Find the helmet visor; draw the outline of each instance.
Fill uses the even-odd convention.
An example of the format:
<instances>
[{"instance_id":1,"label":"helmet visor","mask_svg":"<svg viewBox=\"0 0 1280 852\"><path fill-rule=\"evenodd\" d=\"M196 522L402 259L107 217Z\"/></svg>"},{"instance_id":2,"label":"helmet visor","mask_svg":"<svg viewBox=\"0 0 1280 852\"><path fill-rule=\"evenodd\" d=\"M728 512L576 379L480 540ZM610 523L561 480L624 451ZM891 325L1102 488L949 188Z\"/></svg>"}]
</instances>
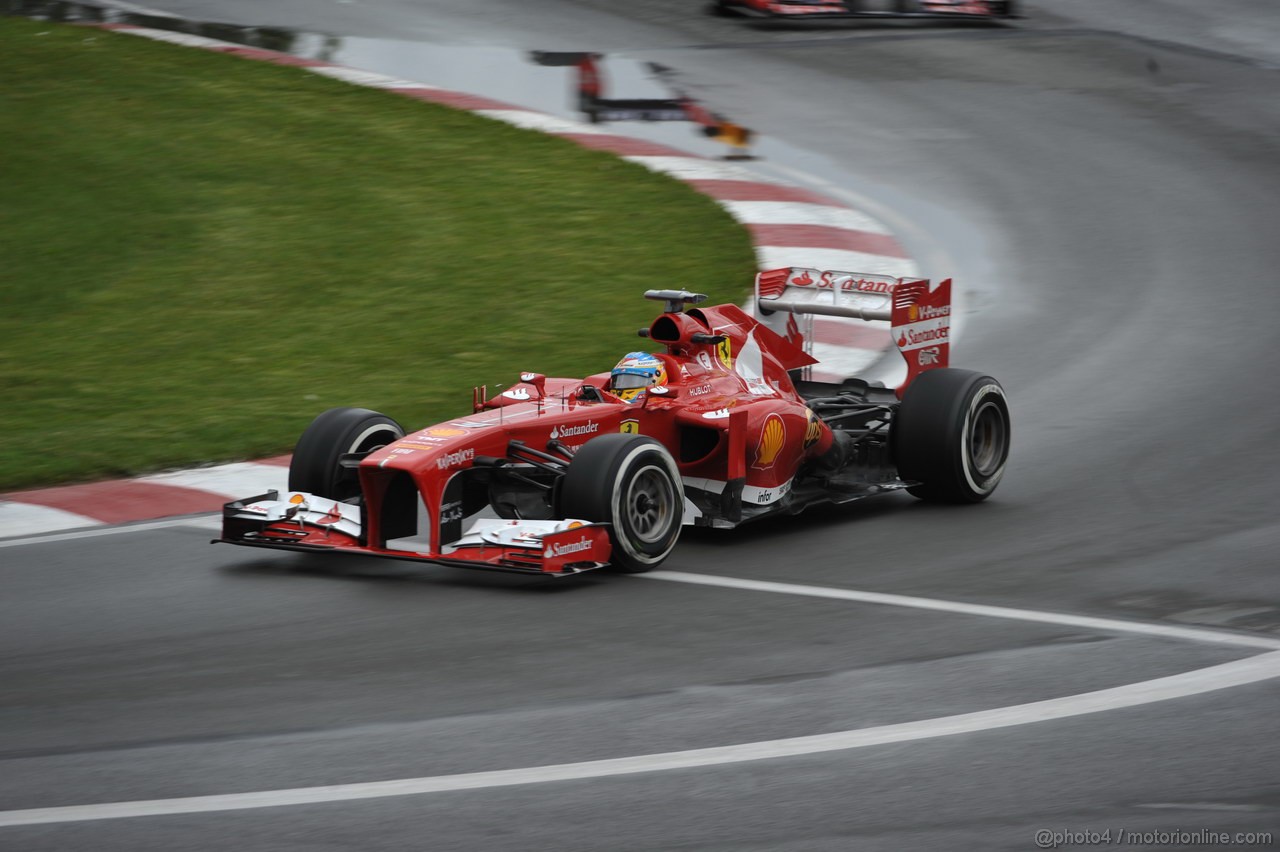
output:
<instances>
[{"instance_id":1,"label":"helmet visor","mask_svg":"<svg viewBox=\"0 0 1280 852\"><path fill-rule=\"evenodd\" d=\"M642 388L648 387L653 382L653 376L630 373L619 373L612 376L612 385L614 389L619 390Z\"/></svg>"}]
</instances>

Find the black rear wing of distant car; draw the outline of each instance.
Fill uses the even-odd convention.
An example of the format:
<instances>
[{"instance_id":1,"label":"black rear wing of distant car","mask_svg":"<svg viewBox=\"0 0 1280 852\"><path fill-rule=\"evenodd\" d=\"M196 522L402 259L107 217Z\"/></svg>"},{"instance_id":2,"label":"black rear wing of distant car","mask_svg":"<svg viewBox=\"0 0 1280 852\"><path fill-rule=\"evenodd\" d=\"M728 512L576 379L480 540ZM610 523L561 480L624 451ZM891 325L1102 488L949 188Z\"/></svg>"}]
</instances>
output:
<instances>
[{"instance_id":1,"label":"black rear wing of distant car","mask_svg":"<svg viewBox=\"0 0 1280 852\"><path fill-rule=\"evenodd\" d=\"M893 341L906 362L908 370L906 379L898 390L899 395L924 370L948 366L951 310L951 279L945 279L933 288L927 279L898 278L876 274L796 267L763 271L757 274L755 284L755 304L762 315L783 312L797 315L838 317L857 320L889 322ZM789 324L790 339L812 353L812 340L804 338L795 324Z\"/></svg>"}]
</instances>

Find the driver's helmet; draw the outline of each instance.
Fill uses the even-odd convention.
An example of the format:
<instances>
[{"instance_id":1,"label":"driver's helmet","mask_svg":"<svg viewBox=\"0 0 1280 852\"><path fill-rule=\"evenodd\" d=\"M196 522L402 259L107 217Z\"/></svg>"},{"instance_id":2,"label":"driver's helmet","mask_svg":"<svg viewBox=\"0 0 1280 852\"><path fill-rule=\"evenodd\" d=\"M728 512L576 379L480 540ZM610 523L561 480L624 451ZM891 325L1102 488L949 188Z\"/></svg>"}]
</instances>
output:
<instances>
[{"instance_id":1,"label":"driver's helmet","mask_svg":"<svg viewBox=\"0 0 1280 852\"><path fill-rule=\"evenodd\" d=\"M668 378L663 361L653 354L642 352L632 352L623 357L613 369L611 373L610 392L627 402L633 402L641 398L649 387L666 385Z\"/></svg>"}]
</instances>

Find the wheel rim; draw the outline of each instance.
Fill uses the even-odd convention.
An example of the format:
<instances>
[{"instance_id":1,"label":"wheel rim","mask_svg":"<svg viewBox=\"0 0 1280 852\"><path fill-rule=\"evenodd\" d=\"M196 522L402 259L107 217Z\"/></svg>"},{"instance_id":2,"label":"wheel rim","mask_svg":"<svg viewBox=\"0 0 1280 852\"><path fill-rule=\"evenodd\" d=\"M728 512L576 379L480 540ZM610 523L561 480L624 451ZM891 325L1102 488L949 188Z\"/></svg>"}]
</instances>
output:
<instances>
[{"instance_id":1,"label":"wheel rim","mask_svg":"<svg viewBox=\"0 0 1280 852\"><path fill-rule=\"evenodd\" d=\"M980 477L989 477L999 470L1003 464L1006 454L1007 434L1002 410L995 400L988 400L979 407L972 418L968 440L969 460L972 469Z\"/></svg>"},{"instance_id":2,"label":"wheel rim","mask_svg":"<svg viewBox=\"0 0 1280 852\"><path fill-rule=\"evenodd\" d=\"M370 453L399 439L404 436L393 428L384 424L380 424L365 431L358 436L346 452L351 453Z\"/></svg>"},{"instance_id":3,"label":"wheel rim","mask_svg":"<svg viewBox=\"0 0 1280 852\"><path fill-rule=\"evenodd\" d=\"M365 430L355 437L344 454L360 453L367 455L403 437L403 433L389 424L380 423ZM338 465L333 476L333 499L340 501L350 500L362 495L358 472Z\"/></svg>"},{"instance_id":4,"label":"wheel rim","mask_svg":"<svg viewBox=\"0 0 1280 852\"><path fill-rule=\"evenodd\" d=\"M650 466L639 470L631 480L623 504L623 509L627 528L633 537L642 544L650 545L662 543L669 533L674 516L675 488L665 470L655 466Z\"/></svg>"}]
</instances>

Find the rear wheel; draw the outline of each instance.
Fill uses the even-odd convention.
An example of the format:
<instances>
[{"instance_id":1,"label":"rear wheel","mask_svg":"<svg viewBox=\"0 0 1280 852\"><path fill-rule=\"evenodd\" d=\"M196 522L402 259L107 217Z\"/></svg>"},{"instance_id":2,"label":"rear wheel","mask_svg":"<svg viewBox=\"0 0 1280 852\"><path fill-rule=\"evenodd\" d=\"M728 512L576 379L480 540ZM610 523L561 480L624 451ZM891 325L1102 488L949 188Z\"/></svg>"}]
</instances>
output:
<instances>
[{"instance_id":1,"label":"rear wheel","mask_svg":"<svg viewBox=\"0 0 1280 852\"><path fill-rule=\"evenodd\" d=\"M1002 480L1008 455L1011 431L1007 401L1001 385L993 378L972 371L946 368L927 371L916 378L906 391L894 419L892 444L895 459L901 479L919 482L908 491L924 500L957 503L973 503L986 499Z\"/></svg>"},{"instance_id":2,"label":"rear wheel","mask_svg":"<svg viewBox=\"0 0 1280 852\"><path fill-rule=\"evenodd\" d=\"M649 437L620 433L600 436L587 442L574 456L560 484L561 516L610 524L613 549L611 564L617 570L628 573L641 573L657 567L670 554L678 539L683 519L684 498L682 484L674 459L661 443Z\"/></svg>"},{"instance_id":3,"label":"rear wheel","mask_svg":"<svg viewBox=\"0 0 1280 852\"><path fill-rule=\"evenodd\" d=\"M291 462L288 482L290 490L305 492L340 501L349 501L361 495L357 471L342 464L343 456L366 455L403 437L405 431L396 421L377 412L361 408L333 408L318 415L302 434L295 448Z\"/></svg>"}]
</instances>

